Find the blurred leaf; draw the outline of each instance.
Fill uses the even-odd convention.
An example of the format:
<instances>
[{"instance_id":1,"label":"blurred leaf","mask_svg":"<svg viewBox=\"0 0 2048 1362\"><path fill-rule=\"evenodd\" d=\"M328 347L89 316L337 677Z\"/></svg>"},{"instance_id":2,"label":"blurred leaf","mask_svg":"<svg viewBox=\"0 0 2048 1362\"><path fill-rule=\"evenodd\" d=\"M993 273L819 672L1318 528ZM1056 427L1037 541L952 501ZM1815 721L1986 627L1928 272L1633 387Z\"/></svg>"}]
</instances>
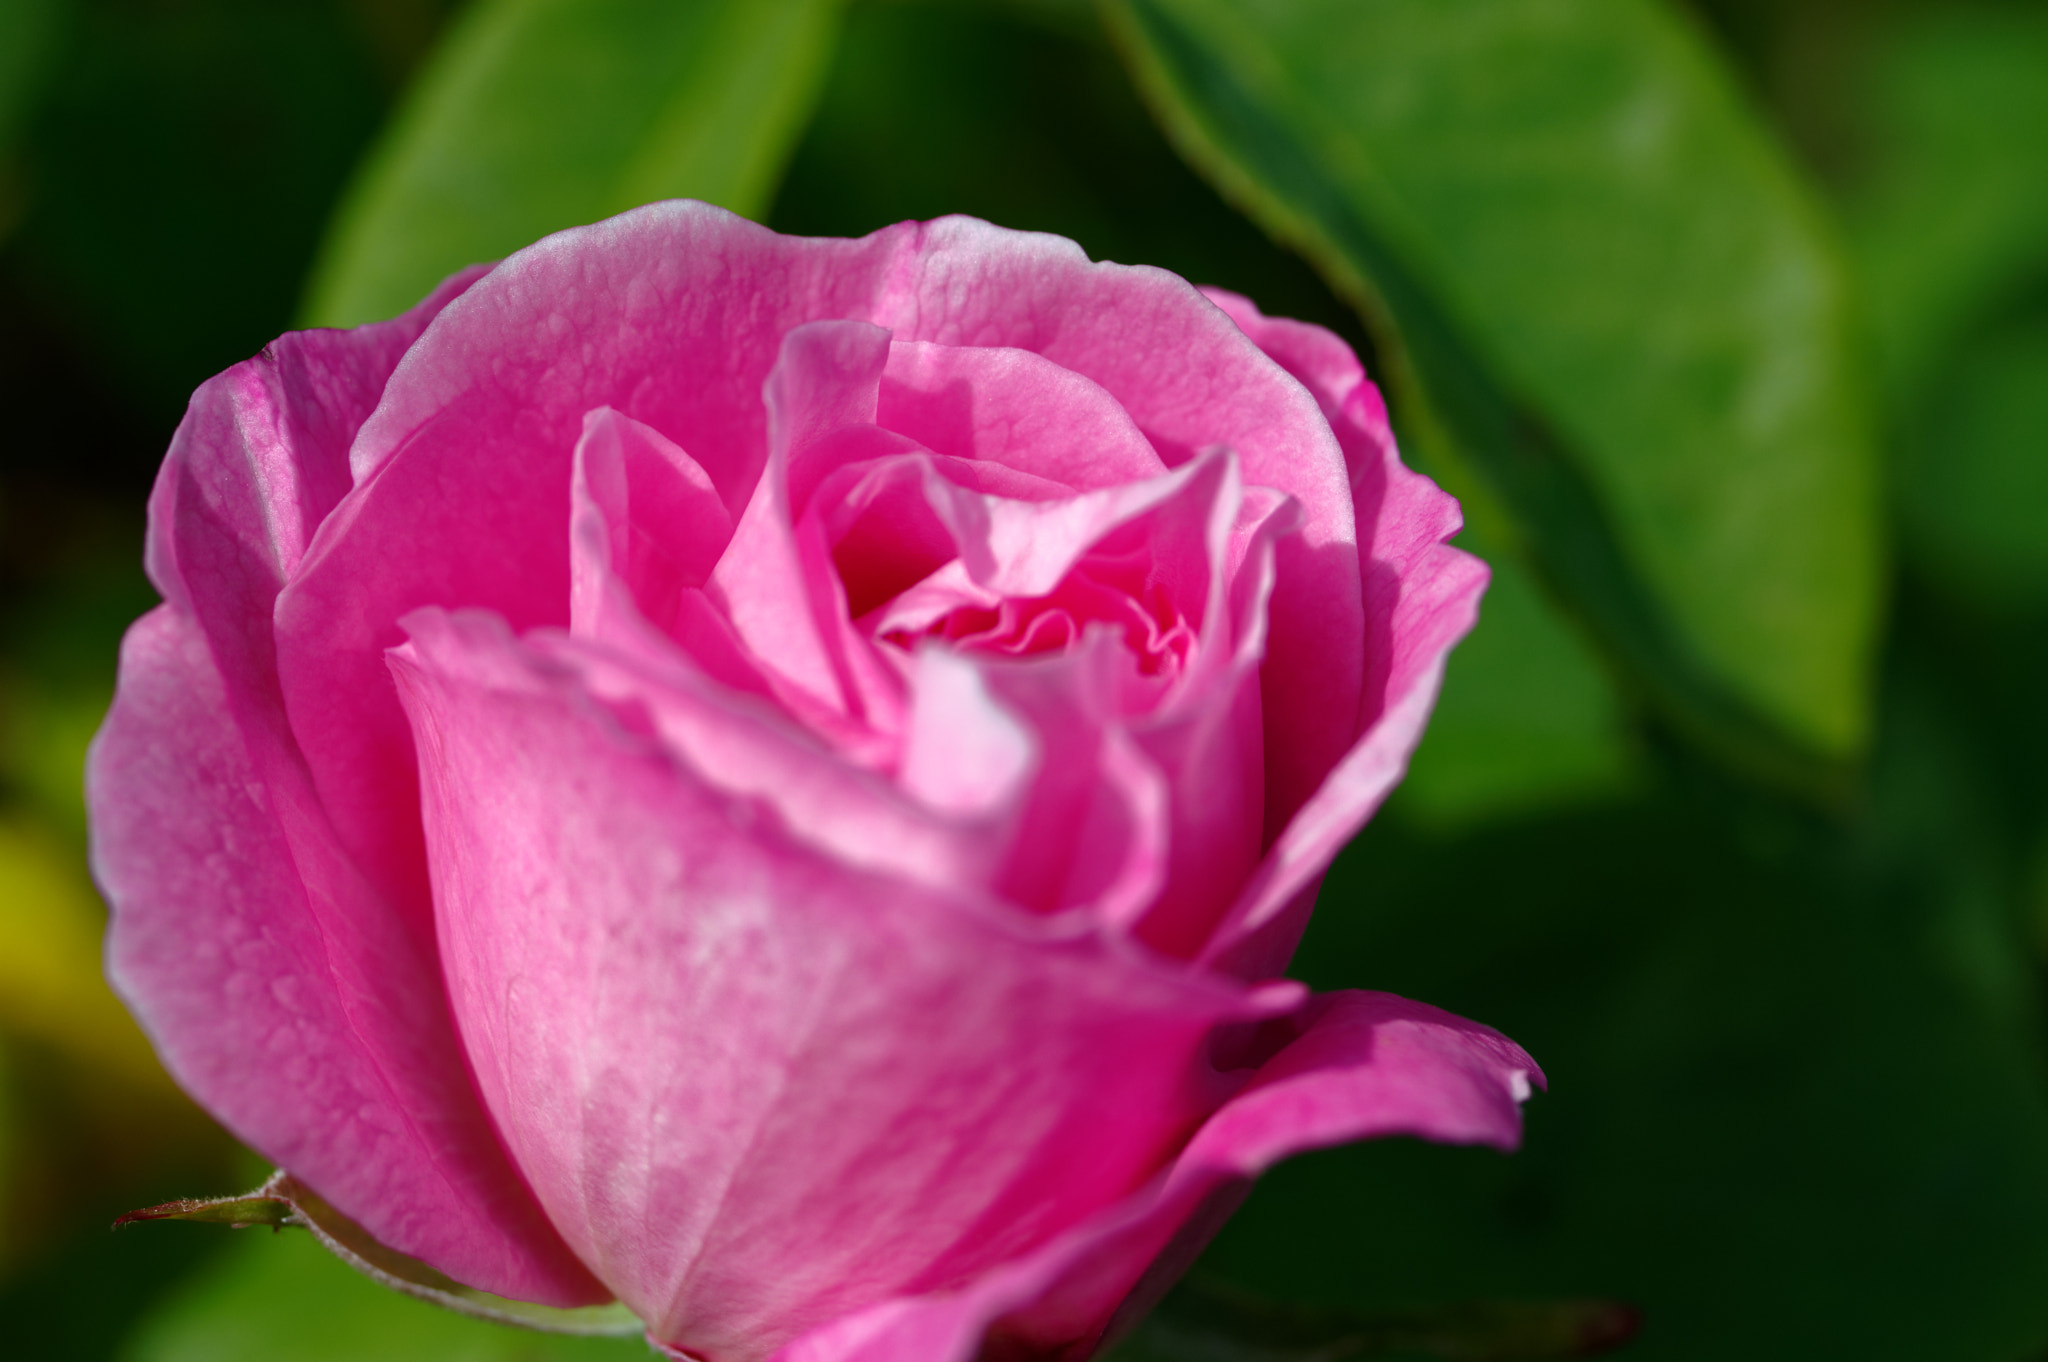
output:
<instances>
[{"instance_id":1,"label":"blurred leaf","mask_svg":"<svg viewBox=\"0 0 2048 1362\"><path fill-rule=\"evenodd\" d=\"M1366 1311L1335 1309L1266 1300L1199 1280L1179 1286L1113 1355L1114 1362L1341 1362L1395 1356L1462 1362L1551 1362L1600 1355L1628 1341L1639 1325L1634 1311L1608 1301L1484 1302Z\"/></svg>"},{"instance_id":2,"label":"blurred leaf","mask_svg":"<svg viewBox=\"0 0 2048 1362\"><path fill-rule=\"evenodd\" d=\"M427 65L359 176L331 229L303 309L308 325L353 325L402 312L457 268L501 257L556 230L596 220L651 200L687 195L760 217L815 101L838 25L840 0L479 0L461 17Z\"/></svg>"},{"instance_id":3,"label":"blurred leaf","mask_svg":"<svg viewBox=\"0 0 2048 1362\"><path fill-rule=\"evenodd\" d=\"M306 1234L249 1231L199 1277L187 1283L142 1321L120 1354L124 1362L471 1362L597 1362L650 1356L638 1340L582 1338L536 1333L467 1318L390 1291L349 1269Z\"/></svg>"},{"instance_id":4,"label":"blurred leaf","mask_svg":"<svg viewBox=\"0 0 2048 1362\"><path fill-rule=\"evenodd\" d=\"M21 146L33 196L9 245L9 274L58 324L42 345L75 345L109 392L141 399L148 438L135 457L153 467L193 388L206 377L254 353L285 328L321 229L347 173L379 119L384 95L362 35L338 0L180 0L176 3L80 4L73 33ZM76 412L40 383L8 376L0 385L41 440L10 451L10 463L71 466L74 441L99 457L102 484L109 474L99 405L91 422L51 420L46 409Z\"/></svg>"},{"instance_id":5,"label":"blurred leaf","mask_svg":"<svg viewBox=\"0 0 2048 1362\"><path fill-rule=\"evenodd\" d=\"M1146 262L1248 294L1270 313L1308 318L1338 330L1372 360L1356 319L1294 255L1279 249L1192 174L1160 136L1094 24L1078 25L1038 4L964 6L956 2L853 7L814 119L794 157L770 225L798 234L858 234L890 222L962 210L1014 227L1056 232L1077 239L1093 257ZM1439 827L1594 796L1614 789L1629 767L1618 697L1587 648L1511 564L1483 607L1478 634L1453 654L1443 699L1399 798L1409 815ZM1498 564L1509 556L1477 541L1482 507L1468 494L1465 545Z\"/></svg>"},{"instance_id":6,"label":"blurred leaf","mask_svg":"<svg viewBox=\"0 0 2048 1362\"><path fill-rule=\"evenodd\" d=\"M1439 829L1609 796L1631 786L1636 770L1620 701L1600 664L1509 556L1482 552L1494 570L1476 629L1450 656L1442 695L1395 800L1402 814ZM1469 532L1460 542L1477 552Z\"/></svg>"},{"instance_id":7,"label":"blurred leaf","mask_svg":"<svg viewBox=\"0 0 2048 1362\"><path fill-rule=\"evenodd\" d=\"M1987 331L1958 349L1932 385L1899 450L1899 506L1909 545L1925 572L1974 599L2009 608L2048 606L2048 308Z\"/></svg>"},{"instance_id":8,"label":"blurred leaf","mask_svg":"<svg viewBox=\"0 0 2048 1362\"><path fill-rule=\"evenodd\" d=\"M296 1178L281 1170L273 1173L261 1187L245 1195L175 1201L128 1212L115 1221L116 1228L153 1221L192 1221L244 1228L259 1225L304 1227L334 1257L384 1287L462 1315L554 1333L587 1336L640 1335L643 1325L624 1306L616 1304L573 1308L557 1308L501 1297L457 1283L432 1267L384 1245Z\"/></svg>"},{"instance_id":9,"label":"blurred leaf","mask_svg":"<svg viewBox=\"0 0 2048 1362\"><path fill-rule=\"evenodd\" d=\"M1016 229L1053 232L1076 240L1092 257L1159 266L1197 283L1222 286L1255 298L1268 313L1313 321L1335 329L1372 360L1355 312L1334 298L1312 269L1229 206L1169 147L1107 43L1089 0L893 0L850 7L815 116L795 152L769 221L777 231L809 235L859 235L894 222L963 212Z\"/></svg>"},{"instance_id":10,"label":"blurred leaf","mask_svg":"<svg viewBox=\"0 0 2048 1362\"><path fill-rule=\"evenodd\" d=\"M1138 77L1185 152L1275 234L1301 248L1399 344L1411 423L1479 472L1508 507L1539 572L1674 718L1739 762L1813 785L1861 747L1868 724L1867 672L1879 594L1878 529L1866 417L1852 376L1842 277L1825 231L1798 180L1692 31L1655 0L1560 4L1552 0L1289 0L1255 7L1223 0L1111 0L1109 13Z\"/></svg>"},{"instance_id":11,"label":"blurred leaf","mask_svg":"<svg viewBox=\"0 0 2048 1362\"><path fill-rule=\"evenodd\" d=\"M1987 310L1998 310L2019 284L2048 270L2048 12L2040 9L1973 5L1919 8L1886 28L1870 65L1865 118L1869 165L1847 204L1847 219L1868 297L1868 311L1888 395L1896 405L1909 403L1931 378L1944 353Z\"/></svg>"}]
</instances>

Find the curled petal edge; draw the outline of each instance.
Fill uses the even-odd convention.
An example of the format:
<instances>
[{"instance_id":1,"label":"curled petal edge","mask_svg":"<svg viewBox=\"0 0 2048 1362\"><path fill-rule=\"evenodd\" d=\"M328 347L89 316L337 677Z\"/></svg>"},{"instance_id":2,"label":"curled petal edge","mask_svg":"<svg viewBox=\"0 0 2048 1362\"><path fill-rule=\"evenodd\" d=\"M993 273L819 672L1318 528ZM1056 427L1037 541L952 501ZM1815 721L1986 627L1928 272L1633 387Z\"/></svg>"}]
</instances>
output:
<instances>
[{"instance_id":1,"label":"curled petal edge","mask_svg":"<svg viewBox=\"0 0 2048 1362\"><path fill-rule=\"evenodd\" d=\"M1544 1076L1525 1052L1494 1030L1392 995L1351 990L1314 998L1300 1015L1307 1028L1261 1067L1252 1082L1205 1123L1172 1166L1139 1192L1032 1253L955 1292L892 1299L812 1331L782 1349L773 1362L970 1362L978 1356L1083 1359L1135 1323L1192 1260L1263 1169L1295 1152L1367 1138L1400 1135L1511 1150L1521 1139L1520 1104ZM690 1354L650 1340L671 1358L694 1362Z\"/></svg>"}]
</instances>

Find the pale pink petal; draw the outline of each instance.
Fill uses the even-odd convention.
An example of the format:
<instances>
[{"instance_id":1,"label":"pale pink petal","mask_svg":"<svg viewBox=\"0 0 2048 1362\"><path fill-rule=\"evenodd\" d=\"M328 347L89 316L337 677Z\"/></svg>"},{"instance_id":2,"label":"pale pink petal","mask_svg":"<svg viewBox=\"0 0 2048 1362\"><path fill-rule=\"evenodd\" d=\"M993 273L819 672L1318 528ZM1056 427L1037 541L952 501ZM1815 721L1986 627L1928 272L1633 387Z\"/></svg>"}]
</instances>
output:
<instances>
[{"instance_id":1,"label":"pale pink petal","mask_svg":"<svg viewBox=\"0 0 2048 1362\"><path fill-rule=\"evenodd\" d=\"M970 1362L980 1356L1083 1359L1152 1304L1234 1205L1244 1186L1272 1163L1306 1149L1395 1134L1510 1149L1520 1140L1519 1104L1542 1074L1523 1051L1492 1030L1393 995L1349 992L1318 997L1297 1018L1303 1034L1260 1067L1253 1081L1208 1120L1165 1174L1137 1193L1032 1254L1002 1265L961 1290L889 1300L821 1327L784 1348L774 1362Z\"/></svg>"},{"instance_id":2,"label":"pale pink petal","mask_svg":"<svg viewBox=\"0 0 2048 1362\"><path fill-rule=\"evenodd\" d=\"M1052 500L1026 500L970 492L939 476L918 483L940 522L955 536L958 561L902 593L866 618L875 635L921 632L961 605L993 607L1006 600L1050 596L1091 551L1119 529L1135 542L1145 538L1136 524L1168 507L1167 523L1176 529L1194 521L1192 544L1166 535L1159 544L1160 569L1171 574L1165 588L1199 624L1210 608L1211 572L1203 530L1231 458L1221 449L1149 480Z\"/></svg>"},{"instance_id":3,"label":"pale pink petal","mask_svg":"<svg viewBox=\"0 0 2048 1362\"><path fill-rule=\"evenodd\" d=\"M108 942L112 974L173 1072L228 1125L384 1239L474 1286L564 1304L603 1297L566 1251L499 1150L468 1076L443 1002L425 893L395 898L376 893L336 844L285 719L272 659L271 604L320 520L348 488L347 445L401 353L438 310L482 274L469 270L401 319L353 331L296 333L200 387L174 441L152 498L148 564L169 605L137 626L125 650L118 695L87 775L97 872L115 910Z\"/></svg>"},{"instance_id":4,"label":"pale pink petal","mask_svg":"<svg viewBox=\"0 0 2048 1362\"><path fill-rule=\"evenodd\" d=\"M878 423L938 453L1023 471L1079 492L1153 478L1166 467L1124 408L1098 384L1029 350L951 346L906 342L892 346L881 390Z\"/></svg>"},{"instance_id":5,"label":"pale pink petal","mask_svg":"<svg viewBox=\"0 0 2048 1362\"><path fill-rule=\"evenodd\" d=\"M662 630L674 629L684 592L702 587L732 537L732 519L703 469L687 453L653 429L606 406L588 413L576 453L572 483L571 561L571 624L576 631L595 633L606 596L605 580L615 579L642 616Z\"/></svg>"},{"instance_id":6,"label":"pale pink petal","mask_svg":"<svg viewBox=\"0 0 2048 1362\"><path fill-rule=\"evenodd\" d=\"M722 1362L756 1362L799 1333L882 1297L957 1289L1143 1187L1236 1081L1200 1061L1214 1025L1297 1005L1298 991L1245 992L1086 937L1061 940L1032 932L1029 919L858 871L808 851L759 803L726 797L664 751L605 718L543 664L518 683L519 649L502 631L422 616L413 646L392 659L426 762L424 803L452 998L484 1092L552 1219L602 1279L649 1321L652 1335Z\"/></svg>"},{"instance_id":7,"label":"pale pink petal","mask_svg":"<svg viewBox=\"0 0 2048 1362\"><path fill-rule=\"evenodd\" d=\"M1017 815L1008 858L994 881L1003 900L1043 914L1078 913L1091 923L1126 929L1157 901L1167 868L1171 799L1161 774L1123 730L1118 712L1118 689L1127 664L1121 642L1099 629L1062 654L1019 661L987 656L975 657L985 682L1009 712L1019 716L1034 736L1040 752L1034 779Z\"/></svg>"},{"instance_id":8,"label":"pale pink petal","mask_svg":"<svg viewBox=\"0 0 2048 1362\"><path fill-rule=\"evenodd\" d=\"M853 654L866 646L850 640L845 592L814 519L799 523L798 512L807 498L791 483L799 466L819 478L848 447L844 437L873 435L878 388L890 345L886 331L858 322L819 322L793 328L785 338L763 395L769 412L769 461L736 527L730 547L713 571L709 589L751 654L814 705L857 721L867 717Z\"/></svg>"},{"instance_id":9,"label":"pale pink petal","mask_svg":"<svg viewBox=\"0 0 2048 1362\"><path fill-rule=\"evenodd\" d=\"M1038 760L1038 746L1031 732L993 698L980 672L970 659L943 645L928 644L918 650L913 664L910 714L898 778L904 790L935 809L962 818L983 818L1013 803Z\"/></svg>"},{"instance_id":10,"label":"pale pink petal","mask_svg":"<svg viewBox=\"0 0 2048 1362\"><path fill-rule=\"evenodd\" d=\"M589 641L540 630L524 641L533 656L545 659L623 723L648 733L709 784L729 795L771 804L792 832L817 850L857 868L893 875L935 888L987 886L1011 841L1005 821L961 820L910 796L886 775L849 762L824 739L791 717L782 707L715 681L687 654L664 644L635 646L628 636Z\"/></svg>"}]
</instances>

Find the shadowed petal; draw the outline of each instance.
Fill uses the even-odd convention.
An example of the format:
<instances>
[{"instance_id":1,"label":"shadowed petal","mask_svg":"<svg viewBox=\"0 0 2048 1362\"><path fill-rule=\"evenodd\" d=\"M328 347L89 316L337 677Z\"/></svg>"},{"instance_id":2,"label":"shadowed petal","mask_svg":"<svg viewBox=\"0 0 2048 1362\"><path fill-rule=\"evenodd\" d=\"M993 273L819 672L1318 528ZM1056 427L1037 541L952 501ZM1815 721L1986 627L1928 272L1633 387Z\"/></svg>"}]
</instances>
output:
<instances>
[{"instance_id":1,"label":"shadowed petal","mask_svg":"<svg viewBox=\"0 0 2048 1362\"><path fill-rule=\"evenodd\" d=\"M1524 1052L1491 1029L1388 994L1347 992L1317 997L1295 1019L1303 1033L1259 1069L1255 1079L1210 1118L1167 1172L1139 1192L1031 1255L1011 1261L959 1291L897 1298L824 1326L787 1347L774 1362L971 1362L976 1358L1080 1359L1142 1315L1184 1269L1257 1173L1295 1152L1366 1138L1406 1134L1446 1143L1479 1143L1509 1150L1520 1140L1519 1103L1542 1075Z\"/></svg>"}]
</instances>

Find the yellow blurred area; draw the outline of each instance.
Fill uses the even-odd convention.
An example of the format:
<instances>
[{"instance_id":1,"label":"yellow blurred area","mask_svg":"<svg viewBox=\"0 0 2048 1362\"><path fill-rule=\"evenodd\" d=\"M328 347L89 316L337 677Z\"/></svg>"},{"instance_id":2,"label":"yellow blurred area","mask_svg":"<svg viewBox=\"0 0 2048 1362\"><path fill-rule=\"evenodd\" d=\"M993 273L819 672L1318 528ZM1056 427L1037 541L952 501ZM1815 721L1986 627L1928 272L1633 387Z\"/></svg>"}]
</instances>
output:
<instances>
[{"instance_id":1,"label":"yellow blurred area","mask_svg":"<svg viewBox=\"0 0 2048 1362\"><path fill-rule=\"evenodd\" d=\"M104 687L60 688L0 673L0 932L0 1278L53 1238L78 1231L86 1207L93 1218L154 1194L154 1180L181 1168L207 1170L228 1147L216 1127L171 1083L141 1031L106 982L101 958L106 912L88 871L81 777L86 748L106 708Z\"/></svg>"},{"instance_id":2,"label":"yellow blurred area","mask_svg":"<svg viewBox=\"0 0 2048 1362\"><path fill-rule=\"evenodd\" d=\"M108 987L102 974L100 944L105 914L75 847L38 822L19 816L0 816L0 1032L37 1039L68 1058L124 1085L167 1092L172 1088L144 1037Z\"/></svg>"}]
</instances>

